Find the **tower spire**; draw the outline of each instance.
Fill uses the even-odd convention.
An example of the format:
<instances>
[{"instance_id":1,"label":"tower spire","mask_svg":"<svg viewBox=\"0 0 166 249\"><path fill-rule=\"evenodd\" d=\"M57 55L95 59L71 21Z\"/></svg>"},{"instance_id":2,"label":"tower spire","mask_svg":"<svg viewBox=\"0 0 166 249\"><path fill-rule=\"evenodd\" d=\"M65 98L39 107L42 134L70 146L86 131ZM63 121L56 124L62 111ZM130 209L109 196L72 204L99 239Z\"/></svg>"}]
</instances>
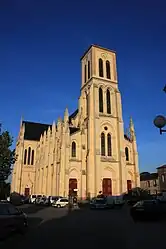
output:
<instances>
[{"instance_id":1,"label":"tower spire","mask_svg":"<svg viewBox=\"0 0 166 249\"><path fill-rule=\"evenodd\" d=\"M133 120L131 116L130 118L130 123L129 127L130 133L130 138L133 140L135 140L136 136L135 135L135 130Z\"/></svg>"}]
</instances>

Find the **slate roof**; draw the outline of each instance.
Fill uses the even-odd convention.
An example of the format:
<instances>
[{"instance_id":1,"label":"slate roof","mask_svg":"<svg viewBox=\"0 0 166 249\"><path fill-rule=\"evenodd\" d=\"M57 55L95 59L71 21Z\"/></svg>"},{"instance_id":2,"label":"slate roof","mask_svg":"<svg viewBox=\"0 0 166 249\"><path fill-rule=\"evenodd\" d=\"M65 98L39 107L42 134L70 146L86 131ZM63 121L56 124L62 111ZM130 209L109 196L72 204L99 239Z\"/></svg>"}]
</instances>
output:
<instances>
[{"instance_id":1,"label":"slate roof","mask_svg":"<svg viewBox=\"0 0 166 249\"><path fill-rule=\"evenodd\" d=\"M140 181L141 181L156 180L158 177L158 173L154 173L144 172L140 174Z\"/></svg>"},{"instance_id":2,"label":"slate roof","mask_svg":"<svg viewBox=\"0 0 166 249\"><path fill-rule=\"evenodd\" d=\"M131 142L130 136L129 138L126 134L125 135L124 133L124 138L129 141Z\"/></svg>"},{"instance_id":3,"label":"slate roof","mask_svg":"<svg viewBox=\"0 0 166 249\"><path fill-rule=\"evenodd\" d=\"M74 127L69 127L70 131L70 135L80 130L80 128Z\"/></svg>"},{"instance_id":4,"label":"slate roof","mask_svg":"<svg viewBox=\"0 0 166 249\"><path fill-rule=\"evenodd\" d=\"M78 109L75 109L77 110L73 112L69 117L69 125L71 123L71 119L75 118L76 117L78 113Z\"/></svg>"},{"instance_id":5,"label":"slate roof","mask_svg":"<svg viewBox=\"0 0 166 249\"><path fill-rule=\"evenodd\" d=\"M25 128L24 139L27 140L40 141L40 136L44 134L44 131L47 131L50 125L50 128L53 126L48 124L34 123L36 122L23 121L23 123L25 126Z\"/></svg>"},{"instance_id":6,"label":"slate roof","mask_svg":"<svg viewBox=\"0 0 166 249\"><path fill-rule=\"evenodd\" d=\"M166 168L166 165L163 165L157 168L158 169Z\"/></svg>"}]
</instances>

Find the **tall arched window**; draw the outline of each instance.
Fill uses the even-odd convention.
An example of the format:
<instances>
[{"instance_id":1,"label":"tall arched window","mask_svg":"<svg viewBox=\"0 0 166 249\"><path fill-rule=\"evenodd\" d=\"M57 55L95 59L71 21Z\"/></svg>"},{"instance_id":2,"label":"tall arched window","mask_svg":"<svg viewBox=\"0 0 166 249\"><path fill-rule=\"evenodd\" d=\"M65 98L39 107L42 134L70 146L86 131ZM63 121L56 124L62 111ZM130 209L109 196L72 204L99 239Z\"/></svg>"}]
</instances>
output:
<instances>
[{"instance_id":1,"label":"tall arched window","mask_svg":"<svg viewBox=\"0 0 166 249\"><path fill-rule=\"evenodd\" d=\"M110 96L110 92L107 88L106 96L107 106L107 113L110 114L111 114L111 101Z\"/></svg>"},{"instance_id":2,"label":"tall arched window","mask_svg":"<svg viewBox=\"0 0 166 249\"><path fill-rule=\"evenodd\" d=\"M129 150L127 146L125 149L126 162L127 161L129 161Z\"/></svg>"},{"instance_id":3,"label":"tall arched window","mask_svg":"<svg viewBox=\"0 0 166 249\"><path fill-rule=\"evenodd\" d=\"M107 79L111 79L110 68L110 63L107 59L106 64L106 73Z\"/></svg>"},{"instance_id":4,"label":"tall arched window","mask_svg":"<svg viewBox=\"0 0 166 249\"><path fill-rule=\"evenodd\" d=\"M84 69L84 83L86 83L87 79L87 68L85 64Z\"/></svg>"},{"instance_id":5,"label":"tall arched window","mask_svg":"<svg viewBox=\"0 0 166 249\"><path fill-rule=\"evenodd\" d=\"M99 112L103 112L103 92L102 88L99 88Z\"/></svg>"},{"instance_id":6,"label":"tall arched window","mask_svg":"<svg viewBox=\"0 0 166 249\"><path fill-rule=\"evenodd\" d=\"M108 152L108 156L112 156L112 148L111 135L109 134L107 134L107 144Z\"/></svg>"},{"instance_id":7,"label":"tall arched window","mask_svg":"<svg viewBox=\"0 0 166 249\"><path fill-rule=\"evenodd\" d=\"M101 156L105 156L105 134L103 133L101 133Z\"/></svg>"},{"instance_id":8,"label":"tall arched window","mask_svg":"<svg viewBox=\"0 0 166 249\"><path fill-rule=\"evenodd\" d=\"M30 165L31 153L31 148L29 146L28 151L28 165Z\"/></svg>"},{"instance_id":9,"label":"tall arched window","mask_svg":"<svg viewBox=\"0 0 166 249\"><path fill-rule=\"evenodd\" d=\"M76 144L73 140L72 145L72 157L76 157Z\"/></svg>"},{"instance_id":10,"label":"tall arched window","mask_svg":"<svg viewBox=\"0 0 166 249\"><path fill-rule=\"evenodd\" d=\"M99 62L99 76L102 77L103 77L103 61L100 57Z\"/></svg>"},{"instance_id":11,"label":"tall arched window","mask_svg":"<svg viewBox=\"0 0 166 249\"><path fill-rule=\"evenodd\" d=\"M34 150L32 150L31 159L31 165L35 164L34 163Z\"/></svg>"},{"instance_id":12,"label":"tall arched window","mask_svg":"<svg viewBox=\"0 0 166 249\"><path fill-rule=\"evenodd\" d=\"M24 164L26 164L27 160L27 149L25 149L24 154Z\"/></svg>"},{"instance_id":13,"label":"tall arched window","mask_svg":"<svg viewBox=\"0 0 166 249\"><path fill-rule=\"evenodd\" d=\"M90 77L90 61L88 61L88 80Z\"/></svg>"}]
</instances>

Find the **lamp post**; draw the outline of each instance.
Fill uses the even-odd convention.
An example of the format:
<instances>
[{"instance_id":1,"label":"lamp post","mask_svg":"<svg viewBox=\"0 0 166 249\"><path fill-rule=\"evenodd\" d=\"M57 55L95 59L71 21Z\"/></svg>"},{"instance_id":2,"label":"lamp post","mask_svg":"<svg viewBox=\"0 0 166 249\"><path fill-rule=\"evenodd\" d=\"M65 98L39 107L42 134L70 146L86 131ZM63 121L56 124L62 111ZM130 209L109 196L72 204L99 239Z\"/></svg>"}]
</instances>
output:
<instances>
[{"instance_id":1,"label":"lamp post","mask_svg":"<svg viewBox=\"0 0 166 249\"><path fill-rule=\"evenodd\" d=\"M160 133L161 136L162 134L162 133L166 132L166 130L161 128L164 128L166 125L166 117L162 116L163 115L160 115L156 116L156 117L153 122L154 122L154 125L159 129Z\"/></svg>"}]
</instances>

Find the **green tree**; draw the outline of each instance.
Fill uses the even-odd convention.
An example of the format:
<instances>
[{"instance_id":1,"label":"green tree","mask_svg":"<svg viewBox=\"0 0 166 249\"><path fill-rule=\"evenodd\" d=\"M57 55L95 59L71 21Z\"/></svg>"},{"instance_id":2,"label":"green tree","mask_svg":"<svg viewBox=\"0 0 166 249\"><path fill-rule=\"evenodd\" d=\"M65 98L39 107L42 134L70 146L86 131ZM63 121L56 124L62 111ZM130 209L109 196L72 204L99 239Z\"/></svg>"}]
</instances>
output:
<instances>
[{"instance_id":1,"label":"green tree","mask_svg":"<svg viewBox=\"0 0 166 249\"><path fill-rule=\"evenodd\" d=\"M15 154L15 150L13 150L12 151L11 146L13 142L13 139L8 131L3 131L3 133L0 129L0 193L1 199L3 195L4 196L5 187L6 185L6 181L11 173L12 169L12 165L13 165L16 159Z\"/></svg>"}]
</instances>

